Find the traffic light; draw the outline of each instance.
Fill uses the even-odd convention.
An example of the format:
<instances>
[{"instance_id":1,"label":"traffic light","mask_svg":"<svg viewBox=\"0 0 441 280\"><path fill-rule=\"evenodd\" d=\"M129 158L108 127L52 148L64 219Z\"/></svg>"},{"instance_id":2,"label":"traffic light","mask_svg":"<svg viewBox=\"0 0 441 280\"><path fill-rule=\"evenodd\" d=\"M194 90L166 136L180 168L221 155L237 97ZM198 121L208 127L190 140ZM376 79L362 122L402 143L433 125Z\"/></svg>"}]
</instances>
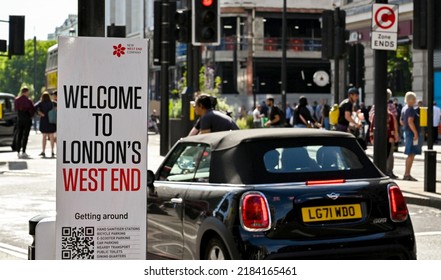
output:
<instances>
[{"instance_id":1,"label":"traffic light","mask_svg":"<svg viewBox=\"0 0 441 280\"><path fill-rule=\"evenodd\" d=\"M24 44L25 22L25 16L9 16L9 56L14 55L24 55Z\"/></svg>"},{"instance_id":2,"label":"traffic light","mask_svg":"<svg viewBox=\"0 0 441 280\"><path fill-rule=\"evenodd\" d=\"M359 88L364 86L365 69L364 50L364 46L361 44L356 44L350 47L348 61L349 85Z\"/></svg>"},{"instance_id":3,"label":"traffic light","mask_svg":"<svg viewBox=\"0 0 441 280\"><path fill-rule=\"evenodd\" d=\"M163 53L167 57L166 59L169 65L175 65L176 61L176 50L175 29L175 18L176 10L177 6L175 1L169 2L169 5L163 6L161 1L154 1L154 26L153 49L153 64L159 66L163 61ZM168 25L163 22L163 17L168 20ZM163 31L163 25L168 27ZM164 48L164 41L166 44L167 48Z\"/></svg>"},{"instance_id":4,"label":"traffic light","mask_svg":"<svg viewBox=\"0 0 441 280\"><path fill-rule=\"evenodd\" d=\"M105 37L105 0L78 0L78 36L101 37Z\"/></svg>"},{"instance_id":5,"label":"traffic light","mask_svg":"<svg viewBox=\"0 0 441 280\"><path fill-rule=\"evenodd\" d=\"M427 49L427 0L420 0L414 1L413 22L413 49Z\"/></svg>"},{"instance_id":6,"label":"traffic light","mask_svg":"<svg viewBox=\"0 0 441 280\"><path fill-rule=\"evenodd\" d=\"M6 52L7 50L7 44L6 40L0 40L0 52Z\"/></svg>"},{"instance_id":7,"label":"traffic light","mask_svg":"<svg viewBox=\"0 0 441 280\"><path fill-rule=\"evenodd\" d=\"M191 41L191 10L180 10L182 11L177 11L175 15L176 27L176 40L181 43L190 43Z\"/></svg>"},{"instance_id":8,"label":"traffic light","mask_svg":"<svg viewBox=\"0 0 441 280\"><path fill-rule=\"evenodd\" d=\"M113 23L109 26L107 26L107 37L114 37L125 38L126 36L126 26L122 25L123 26L118 26Z\"/></svg>"},{"instance_id":9,"label":"traffic light","mask_svg":"<svg viewBox=\"0 0 441 280\"><path fill-rule=\"evenodd\" d=\"M337 8L334 11L330 10L325 10L322 14L322 59L332 59L343 56L346 52L346 41L349 37L349 33L346 29L346 12Z\"/></svg>"},{"instance_id":10,"label":"traffic light","mask_svg":"<svg viewBox=\"0 0 441 280\"><path fill-rule=\"evenodd\" d=\"M322 14L322 40L321 38L322 44L322 58L325 59L333 59L334 55L334 15L333 11L329 10L325 10Z\"/></svg>"},{"instance_id":11,"label":"traffic light","mask_svg":"<svg viewBox=\"0 0 441 280\"><path fill-rule=\"evenodd\" d=\"M337 9L334 10L334 41L334 56L339 57L346 53L346 45L347 33L345 27L346 29L346 12L337 8Z\"/></svg>"},{"instance_id":12,"label":"traffic light","mask_svg":"<svg viewBox=\"0 0 441 280\"><path fill-rule=\"evenodd\" d=\"M193 45L200 45L204 44L215 45L219 45L220 41L220 29L219 6L219 0L194 0L192 10L193 10L192 21L192 41Z\"/></svg>"}]
</instances>

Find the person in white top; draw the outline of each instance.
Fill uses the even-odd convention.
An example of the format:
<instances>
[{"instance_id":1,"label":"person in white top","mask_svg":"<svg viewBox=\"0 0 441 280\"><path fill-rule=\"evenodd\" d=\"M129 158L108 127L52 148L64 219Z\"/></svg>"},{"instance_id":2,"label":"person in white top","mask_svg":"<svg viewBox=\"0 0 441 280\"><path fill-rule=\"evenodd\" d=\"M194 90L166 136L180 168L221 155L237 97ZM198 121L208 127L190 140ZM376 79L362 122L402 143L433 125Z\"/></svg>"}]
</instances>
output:
<instances>
[{"instance_id":1,"label":"person in white top","mask_svg":"<svg viewBox=\"0 0 441 280\"><path fill-rule=\"evenodd\" d=\"M438 140L438 128L440 124L441 113L441 109L440 108L435 105L437 105L435 101L434 100L433 107L433 131L432 136L433 134L433 143L436 144L437 144Z\"/></svg>"},{"instance_id":2,"label":"person in white top","mask_svg":"<svg viewBox=\"0 0 441 280\"><path fill-rule=\"evenodd\" d=\"M258 104L252 114L253 116L253 120L254 128L261 128L262 126L262 120L263 114L261 112L261 105Z\"/></svg>"}]
</instances>

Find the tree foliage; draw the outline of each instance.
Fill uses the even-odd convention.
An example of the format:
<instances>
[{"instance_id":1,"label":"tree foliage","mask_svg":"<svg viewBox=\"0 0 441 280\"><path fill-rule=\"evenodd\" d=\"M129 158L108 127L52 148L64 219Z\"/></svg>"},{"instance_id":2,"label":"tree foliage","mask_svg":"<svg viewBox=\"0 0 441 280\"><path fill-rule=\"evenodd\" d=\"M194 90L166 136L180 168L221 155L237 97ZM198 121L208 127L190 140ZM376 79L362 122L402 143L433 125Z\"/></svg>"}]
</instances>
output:
<instances>
[{"instance_id":1,"label":"tree foliage","mask_svg":"<svg viewBox=\"0 0 441 280\"><path fill-rule=\"evenodd\" d=\"M208 94L217 97L217 109L227 112L232 112L231 108L226 102L226 98L220 98L220 89L222 82L221 77L214 75L214 69L208 68L204 65L199 69L199 84L200 92ZM169 116L172 118L176 118L181 116L182 108L182 102L181 98L177 98L183 91L187 86L187 71L185 68L182 76L177 83L177 87L171 91L173 97L170 101L169 108Z\"/></svg>"},{"instance_id":2,"label":"tree foliage","mask_svg":"<svg viewBox=\"0 0 441 280\"><path fill-rule=\"evenodd\" d=\"M392 91L394 96L404 96L405 92L412 90L412 71L413 67L412 60L412 53L410 45L399 45L396 52L388 51L388 65L387 69L388 77L388 86Z\"/></svg>"},{"instance_id":3,"label":"tree foliage","mask_svg":"<svg viewBox=\"0 0 441 280\"><path fill-rule=\"evenodd\" d=\"M0 91L18 94L21 87L26 86L31 90L31 96L34 101L39 99L45 86L45 70L48 48L56 43L56 41L37 41L36 52L37 56L36 71L36 83L34 88L34 40L27 40L25 43L25 55L21 56L12 56L11 60L6 57L0 57Z\"/></svg>"}]
</instances>

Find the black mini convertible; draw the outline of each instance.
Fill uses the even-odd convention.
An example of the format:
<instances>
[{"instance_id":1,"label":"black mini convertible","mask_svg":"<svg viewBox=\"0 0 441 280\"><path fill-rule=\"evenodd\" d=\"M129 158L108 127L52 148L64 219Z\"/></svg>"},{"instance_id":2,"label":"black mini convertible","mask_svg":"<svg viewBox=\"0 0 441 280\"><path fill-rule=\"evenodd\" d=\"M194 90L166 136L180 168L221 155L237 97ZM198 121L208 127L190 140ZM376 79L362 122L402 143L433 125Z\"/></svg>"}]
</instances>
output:
<instances>
[{"instance_id":1,"label":"black mini convertible","mask_svg":"<svg viewBox=\"0 0 441 280\"><path fill-rule=\"evenodd\" d=\"M405 200L397 184L378 170L366 155L354 137L346 133L309 129L275 128L222 132L188 137L180 140L171 150L155 174L149 170L148 188L148 227L147 240L148 258L187 259L396 259L416 259L416 247L414 233Z\"/></svg>"}]
</instances>

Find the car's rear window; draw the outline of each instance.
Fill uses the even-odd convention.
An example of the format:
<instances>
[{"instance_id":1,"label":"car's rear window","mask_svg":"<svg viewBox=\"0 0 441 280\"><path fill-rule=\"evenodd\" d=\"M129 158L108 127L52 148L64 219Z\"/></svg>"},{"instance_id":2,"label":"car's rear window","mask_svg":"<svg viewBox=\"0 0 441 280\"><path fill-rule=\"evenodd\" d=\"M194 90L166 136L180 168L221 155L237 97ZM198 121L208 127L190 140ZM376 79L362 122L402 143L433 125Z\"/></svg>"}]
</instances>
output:
<instances>
[{"instance_id":1,"label":"car's rear window","mask_svg":"<svg viewBox=\"0 0 441 280\"><path fill-rule=\"evenodd\" d=\"M263 159L266 170L271 173L294 173L317 172L340 171L359 169L364 168L358 157L355 153L347 148L339 146L311 145L304 145L306 146L288 147L279 147L270 150L264 153Z\"/></svg>"},{"instance_id":2,"label":"car's rear window","mask_svg":"<svg viewBox=\"0 0 441 280\"><path fill-rule=\"evenodd\" d=\"M366 178L379 178L384 176L374 165L354 138L344 137L295 137L291 138L255 139L249 141L245 141L233 148L213 152L210 173L210 182L217 183L269 184L274 183L305 182L312 180L326 180L343 179L348 180Z\"/></svg>"}]
</instances>

